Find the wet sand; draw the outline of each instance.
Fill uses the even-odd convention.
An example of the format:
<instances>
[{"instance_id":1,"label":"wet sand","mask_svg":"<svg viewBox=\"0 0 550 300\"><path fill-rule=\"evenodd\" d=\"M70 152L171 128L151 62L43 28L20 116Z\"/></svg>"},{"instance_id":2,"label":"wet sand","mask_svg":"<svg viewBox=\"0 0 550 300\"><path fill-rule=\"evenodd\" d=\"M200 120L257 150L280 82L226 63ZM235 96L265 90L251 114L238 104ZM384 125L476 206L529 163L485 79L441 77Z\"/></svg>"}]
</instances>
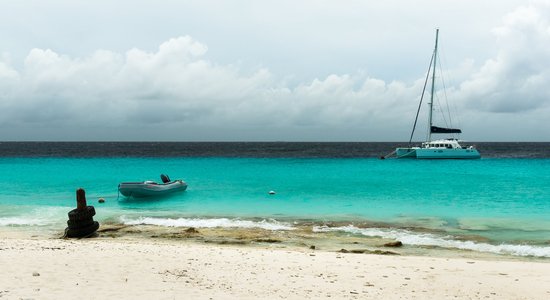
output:
<instances>
[{"instance_id":1,"label":"wet sand","mask_svg":"<svg viewBox=\"0 0 550 300\"><path fill-rule=\"evenodd\" d=\"M301 242L288 240L284 237L265 236L261 231L248 231L246 236L240 231L193 229L158 230L147 226L103 226L97 237L85 239L69 239L5 230L0 233L0 299L64 299L75 297L86 299L275 299L279 298L294 299L320 298L345 299L550 299L550 262L543 260L532 261L493 257L485 258L416 256L407 254L402 247L375 247L350 243L346 251L332 249L318 240L303 236ZM394 252L389 255L374 254L376 249Z\"/></svg>"}]
</instances>

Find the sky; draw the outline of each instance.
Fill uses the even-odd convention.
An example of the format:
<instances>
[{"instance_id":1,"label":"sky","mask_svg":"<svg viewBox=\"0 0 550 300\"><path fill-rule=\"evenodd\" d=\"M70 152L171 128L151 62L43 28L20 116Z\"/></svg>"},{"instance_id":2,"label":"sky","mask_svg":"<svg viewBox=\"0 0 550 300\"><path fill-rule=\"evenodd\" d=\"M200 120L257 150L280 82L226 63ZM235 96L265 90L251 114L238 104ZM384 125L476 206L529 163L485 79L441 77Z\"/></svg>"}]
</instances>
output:
<instances>
[{"instance_id":1,"label":"sky","mask_svg":"<svg viewBox=\"0 0 550 300\"><path fill-rule=\"evenodd\" d=\"M360 1L356 0L200 1L150 1L0 0L0 141L408 141L434 46L436 27L440 30L434 123L463 129L462 139L469 141L550 141L550 0L417 0ZM415 141L426 137L428 101L423 101Z\"/></svg>"}]
</instances>

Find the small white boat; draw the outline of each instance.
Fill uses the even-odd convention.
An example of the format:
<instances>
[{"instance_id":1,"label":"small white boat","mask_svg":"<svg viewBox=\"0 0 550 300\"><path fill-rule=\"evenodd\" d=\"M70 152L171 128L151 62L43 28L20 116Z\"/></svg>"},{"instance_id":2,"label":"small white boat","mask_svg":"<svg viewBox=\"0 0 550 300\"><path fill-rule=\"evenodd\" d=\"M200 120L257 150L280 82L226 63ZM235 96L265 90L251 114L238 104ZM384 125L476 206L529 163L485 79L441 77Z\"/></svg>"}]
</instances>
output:
<instances>
[{"instance_id":1,"label":"small white boat","mask_svg":"<svg viewBox=\"0 0 550 300\"><path fill-rule=\"evenodd\" d=\"M121 194L126 197L134 197L138 198L147 197L158 196L162 196L176 192L186 191L187 185L184 181L180 180L171 181L167 175L162 174L161 178L163 182L161 183L157 183L153 181L133 182L124 182L119 184L118 189Z\"/></svg>"},{"instance_id":2,"label":"small white boat","mask_svg":"<svg viewBox=\"0 0 550 300\"><path fill-rule=\"evenodd\" d=\"M435 47L430 64L431 72L431 96L429 104L428 127L427 141L418 146L411 146L411 142L414 134L423 97L430 72L426 75L426 80L410 138L408 147L397 147L394 152L381 158L390 157L393 153L398 158L438 159L480 159L480 154L474 146L461 146L458 139L453 135L462 133L461 129L455 128L449 128L434 126L432 117L434 102L436 61L437 63L438 37L439 29L437 29L436 34ZM432 134L452 134L452 138L432 140ZM450 115L449 120L450 123Z\"/></svg>"}]
</instances>

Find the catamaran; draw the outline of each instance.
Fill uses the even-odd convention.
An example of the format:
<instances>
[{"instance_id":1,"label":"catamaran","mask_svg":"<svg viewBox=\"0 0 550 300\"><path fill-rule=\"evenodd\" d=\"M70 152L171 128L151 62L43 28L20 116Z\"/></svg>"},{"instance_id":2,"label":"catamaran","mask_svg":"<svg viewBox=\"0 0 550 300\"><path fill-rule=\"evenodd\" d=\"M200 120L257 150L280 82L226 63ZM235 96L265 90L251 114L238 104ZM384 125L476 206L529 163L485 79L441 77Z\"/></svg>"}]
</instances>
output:
<instances>
[{"instance_id":1,"label":"catamaran","mask_svg":"<svg viewBox=\"0 0 550 300\"><path fill-rule=\"evenodd\" d=\"M432 140L432 134L458 134L462 133L461 129L434 126L432 118L434 101L437 53L438 49L438 41L439 29L436 29L436 33L435 46L434 50L426 78L422 95L409 141L409 147L397 147L389 156L393 154L398 158L440 159L476 159L480 158L480 154L474 146L462 146L457 138L452 137L450 138ZM421 146L411 146L411 142L414 134L422 101L431 70L431 95L429 104L428 125L429 123L427 141L422 143Z\"/></svg>"}]
</instances>

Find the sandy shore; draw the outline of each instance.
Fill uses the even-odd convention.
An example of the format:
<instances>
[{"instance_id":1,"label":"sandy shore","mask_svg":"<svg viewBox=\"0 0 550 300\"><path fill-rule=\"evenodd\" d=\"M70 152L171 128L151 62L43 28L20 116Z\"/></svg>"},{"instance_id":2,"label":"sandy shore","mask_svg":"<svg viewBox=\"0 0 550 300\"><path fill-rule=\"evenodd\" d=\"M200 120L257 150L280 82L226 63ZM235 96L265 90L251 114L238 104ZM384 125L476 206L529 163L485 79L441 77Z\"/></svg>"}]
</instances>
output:
<instances>
[{"instance_id":1,"label":"sandy shore","mask_svg":"<svg viewBox=\"0 0 550 300\"><path fill-rule=\"evenodd\" d=\"M397 256L327 252L313 250L204 244L165 240L141 239L99 238L75 240L5 236L0 236L0 298L11 299L163 299L305 299L309 298L356 299L550 299L550 263L540 262Z\"/></svg>"}]
</instances>

